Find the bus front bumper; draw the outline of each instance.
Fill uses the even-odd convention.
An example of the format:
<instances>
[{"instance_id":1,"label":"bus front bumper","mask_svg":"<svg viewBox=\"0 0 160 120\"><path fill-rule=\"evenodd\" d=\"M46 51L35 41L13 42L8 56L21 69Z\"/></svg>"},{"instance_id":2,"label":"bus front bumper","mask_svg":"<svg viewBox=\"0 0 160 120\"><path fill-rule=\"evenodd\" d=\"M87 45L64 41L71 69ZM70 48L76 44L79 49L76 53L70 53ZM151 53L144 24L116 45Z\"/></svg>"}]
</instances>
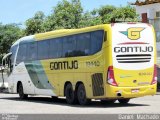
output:
<instances>
[{"instance_id":1,"label":"bus front bumper","mask_svg":"<svg viewBox=\"0 0 160 120\"><path fill-rule=\"evenodd\" d=\"M106 98L114 99L117 98L115 99L119 98L117 99L124 98L133 98L145 96L150 95L155 95L157 90L157 84L153 84L155 85L142 86L136 87L120 87L108 85L106 87Z\"/></svg>"}]
</instances>

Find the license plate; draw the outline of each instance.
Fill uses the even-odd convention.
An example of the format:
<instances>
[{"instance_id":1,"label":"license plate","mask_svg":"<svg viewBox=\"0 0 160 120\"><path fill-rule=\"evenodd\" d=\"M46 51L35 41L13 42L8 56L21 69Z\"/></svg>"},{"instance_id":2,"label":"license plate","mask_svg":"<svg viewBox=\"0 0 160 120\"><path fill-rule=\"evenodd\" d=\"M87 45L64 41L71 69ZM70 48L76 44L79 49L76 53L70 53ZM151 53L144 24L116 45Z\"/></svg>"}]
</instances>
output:
<instances>
[{"instance_id":1,"label":"license plate","mask_svg":"<svg viewBox=\"0 0 160 120\"><path fill-rule=\"evenodd\" d=\"M132 89L131 91L132 93L136 93L139 92L139 89Z\"/></svg>"}]
</instances>

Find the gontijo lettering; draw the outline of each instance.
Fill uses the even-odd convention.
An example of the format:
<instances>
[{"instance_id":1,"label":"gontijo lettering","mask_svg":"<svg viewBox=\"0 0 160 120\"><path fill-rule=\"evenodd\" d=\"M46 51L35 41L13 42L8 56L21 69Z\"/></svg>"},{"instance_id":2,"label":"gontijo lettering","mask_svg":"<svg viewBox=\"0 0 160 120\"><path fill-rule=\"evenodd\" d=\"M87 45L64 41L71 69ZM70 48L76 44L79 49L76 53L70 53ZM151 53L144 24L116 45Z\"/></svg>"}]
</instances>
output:
<instances>
[{"instance_id":1,"label":"gontijo lettering","mask_svg":"<svg viewBox=\"0 0 160 120\"><path fill-rule=\"evenodd\" d=\"M114 50L115 53L121 53L130 52L134 53L145 52L153 52L153 47L151 46L142 46L144 47L138 46L134 46L136 47L115 47Z\"/></svg>"},{"instance_id":2,"label":"gontijo lettering","mask_svg":"<svg viewBox=\"0 0 160 120\"><path fill-rule=\"evenodd\" d=\"M78 69L78 61L76 60L74 60L70 62L69 61L55 62L51 62L50 65L50 70L61 70L74 69Z\"/></svg>"}]
</instances>

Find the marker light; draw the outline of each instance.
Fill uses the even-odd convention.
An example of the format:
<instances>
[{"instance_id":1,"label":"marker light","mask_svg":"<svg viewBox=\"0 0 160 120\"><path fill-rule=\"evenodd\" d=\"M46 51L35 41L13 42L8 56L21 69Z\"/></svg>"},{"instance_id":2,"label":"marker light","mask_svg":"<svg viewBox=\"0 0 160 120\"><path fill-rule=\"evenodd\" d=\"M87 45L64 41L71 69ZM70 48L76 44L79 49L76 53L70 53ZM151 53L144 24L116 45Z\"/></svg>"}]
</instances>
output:
<instances>
[{"instance_id":1,"label":"marker light","mask_svg":"<svg viewBox=\"0 0 160 120\"><path fill-rule=\"evenodd\" d=\"M157 82L157 67L158 66L154 65L153 78L153 79L151 83L151 85L158 83Z\"/></svg>"},{"instance_id":2,"label":"marker light","mask_svg":"<svg viewBox=\"0 0 160 120\"><path fill-rule=\"evenodd\" d=\"M108 69L108 74L107 81L110 85L114 86L118 86L115 80L114 75L113 66L109 66Z\"/></svg>"}]
</instances>

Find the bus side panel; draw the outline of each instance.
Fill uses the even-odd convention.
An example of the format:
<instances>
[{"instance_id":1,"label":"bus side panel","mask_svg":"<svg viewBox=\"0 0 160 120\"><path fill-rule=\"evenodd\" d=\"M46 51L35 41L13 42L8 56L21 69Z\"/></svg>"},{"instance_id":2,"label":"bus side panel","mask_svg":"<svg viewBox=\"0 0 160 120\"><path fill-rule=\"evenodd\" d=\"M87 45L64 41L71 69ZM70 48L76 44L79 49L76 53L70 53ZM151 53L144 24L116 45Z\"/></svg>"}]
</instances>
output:
<instances>
[{"instance_id":1,"label":"bus side panel","mask_svg":"<svg viewBox=\"0 0 160 120\"><path fill-rule=\"evenodd\" d=\"M100 66L95 66L95 68L93 68L91 67L89 71L91 72L89 73L87 73L87 89L88 95L87 93L88 97L87 95L88 98L98 99L102 99L106 98L106 88L108 68L111 64L112 66L112 56L111 39L112 35L111 37L112 30L111 32L111 26L104 26L105 33L103 45L101 51L100 50L99 54L95 55L94 60L98 61L100 62ZM99 56L99 57L96 56L100 55ZM95 59L96 57L97 59L97 60ZM91 61L93 60L91 59L90 59Z\"/></svg>"},{"instance_id":2,"label":"bus side panel","mask_svg":"<svg viewBox=\"0 0 160 120\"><path fill-rule=\"evenodd\" d=\"M74 84L73 82L75 91L78 87L78 85L83 83L85 87L86 91L88 91L89 86L90 86L87 81L88 81L87 77L87 73L79 72L75 72L74 75ZM77 87L77 88L76 89L76 87ZM88 93L87 94L88 96Z\"/></svg>"},{"instance_id":3,"label":"bus side panel","mask_svg":"<svg viewBox=\"0 0 160 120\"><path fill-rule=\"evenodd\" d=\"M32 80L31 80L26 68L24 62L23 62L19 64L18 64L15 68L13 72L13 78L12 83L10 87L11 87L11 91L13 91L13 93L17 93L17 88L18 82L21 82L23 86L24 92L26 94L35 94L34 90L35 88L34 84L32 82Z\"/></svg>"},{"instance_id":4,"label":"bus side panel","mask_svg":"<svg viewBox=\"0 0 160 120\"><path fill-rule=\"evenodd\" d=\"M59 82L60 80L59 74L53 73L55 74L48 73L50 74L47 74L48 79L53 88L53 90L52 90L55 94L57 96L61 95L60 94Z\"/></svg>"},{"instance_id":5,"label":"bus side panel","mask_svg":"<svg viewBox=\"0 0 160 120\"><path fill-rule=\"evenodd\" d=\"M74 74L72 73L61 73L63 74L59 74L59 82L60 92L60 96L64 96L64 86L66 82L69 82L74 86L73 82L74 84Z\"/></svg>"}]
</instances>

